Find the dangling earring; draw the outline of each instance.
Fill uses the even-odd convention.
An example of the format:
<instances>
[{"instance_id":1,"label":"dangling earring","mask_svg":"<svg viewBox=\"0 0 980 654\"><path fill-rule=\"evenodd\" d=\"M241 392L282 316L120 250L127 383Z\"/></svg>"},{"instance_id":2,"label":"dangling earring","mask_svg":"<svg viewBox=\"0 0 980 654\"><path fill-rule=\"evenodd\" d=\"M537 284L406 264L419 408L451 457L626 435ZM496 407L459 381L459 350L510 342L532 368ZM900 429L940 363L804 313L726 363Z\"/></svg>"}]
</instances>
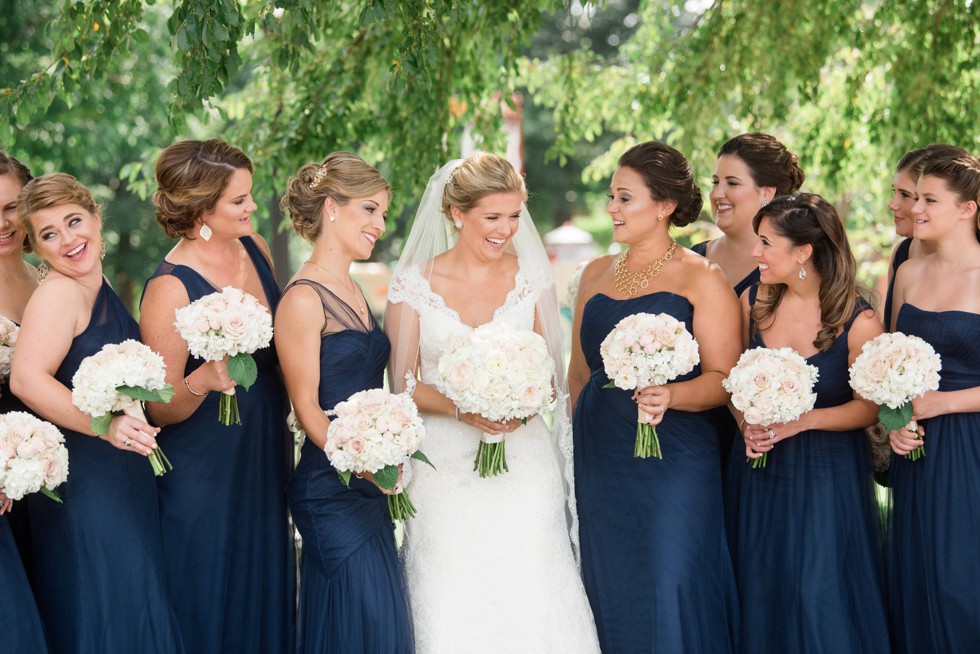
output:
<instances>
[{"instance_id":1,"label":"dangling earring","mask_svg":"<svg viewBox=\"0 0 980 654\"><path fill-rule=\"evenodd\" d=\"M100 253L100 260L104 260L106 255L106 244L105 240L102 240L101 244Z\"/></svg>"},{"instance_id":2,"label":"dangling earring","mask_svg":"<svg viewBox=\"0 0 980 654\"><path fill-rule=\"evenodd\" d=\"M328 218L330 222L335 222L336 219L334 215L329 215Z\"/></svg>"},{"instance_id":3,"label":"dangling earring","mask_svg":"<svg viewBox=\"0 0 980 654\"><path fill-rule=\"evenodd\" d=\"M42 259L39 264L37 268L37 280L39 284L44 280L46 276L49 271L49 266L46 260Z\"/></svg>"},{"instance_id":4,"label":"dangling earring","mask_svg":"<svg viewBox=\"0 0 980 654\"><path fill-rule=\"evenodd\" d=\"M657 218L658 221L661 222L664 220L665 216L663 214L659 214Z\"/></svg>"},{"instance_id":5,"label":"dangling earring","mask_svg":"<svg viewBox=\"0 0 980 654\"><path fill-rule=\"evenodd\" d=\"M453 224L457 230L461 230L463 226L462 220L456 219Z\"/></svg>"},{"instance_id":6,"label":"dangling earring","mask_svg":"<svg viewBox=\"0 0 980 654\"><path fill-rule=\"evenodd\" d=\"M807 276L807 273L805 269L801 266L799 272L799 278L802 282L802 280L806 280Z\"/></svg>"},{"instance_id":7,"label":"dangling earring","mask_svg":"<svg viewBox=\"0 0 980 654\"><path fill-rule=\"evenodd\" d=\"M200 236L204 241L208 241L212 238L213 233L211 229L207 224L202 222L202 225L199 231Z\"/></svg>"}]
</instances>

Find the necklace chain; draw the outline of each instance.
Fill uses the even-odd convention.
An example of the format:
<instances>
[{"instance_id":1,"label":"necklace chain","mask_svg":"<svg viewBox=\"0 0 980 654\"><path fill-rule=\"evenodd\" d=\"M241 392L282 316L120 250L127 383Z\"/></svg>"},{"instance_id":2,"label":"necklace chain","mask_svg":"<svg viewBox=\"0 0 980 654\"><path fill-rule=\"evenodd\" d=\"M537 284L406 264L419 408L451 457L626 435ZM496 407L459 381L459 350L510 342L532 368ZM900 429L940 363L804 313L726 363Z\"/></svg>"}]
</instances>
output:
<instances>
[{"instance_id":1,"label":"necklace chain","mask_svg":"<svg viewBox=\"0 0 980 654\"><path fill-rule=\"evenodd\" d=\"M638 292L647 288L651 279L659 275L665 266L672 258L677 246L677 242L672 240L671 244L663 256L638 271L630 271L627 266L627 260L631 251L627 250L617 263L614 270L614 285L617 291L621 293L627 298L631 298Z\"/></svg>"},{"instance_id":2,"label":"necklace chain","mask_svg":"<svg viewBox=\"0 0 980 654\"><path fill-rule=\"evenodd\" d=\"M365 309L362 305L354 283L350 278L351 288L347 288L342 279L325 267L310 259L305 262L323 271L340 283L341 287L350 293L356 304L358 312L363 316L365 313Z\"/></svg>"}]
</instances>

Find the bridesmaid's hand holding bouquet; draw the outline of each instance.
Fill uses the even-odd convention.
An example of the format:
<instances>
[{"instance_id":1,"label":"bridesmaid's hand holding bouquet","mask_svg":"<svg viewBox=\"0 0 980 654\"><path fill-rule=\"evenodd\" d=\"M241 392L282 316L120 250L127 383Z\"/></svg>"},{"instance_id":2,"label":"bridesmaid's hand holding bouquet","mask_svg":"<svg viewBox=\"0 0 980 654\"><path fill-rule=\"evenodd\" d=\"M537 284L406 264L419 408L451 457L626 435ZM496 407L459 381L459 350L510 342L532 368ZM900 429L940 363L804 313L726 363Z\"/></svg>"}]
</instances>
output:
<instances>
[{"instance_id":1,"label":"bridesmaid's hand holding bouquet","mask_svg":"<svg viewBox=\"0 0 980 654\"><path fill-rule=\"evenodd\" d=\"M187 341L190 354L206 361L217 361L228 357L227 367L230 378L247 390L257 380L257 367L251 353L270 344L273 334L272 317L268 310L253 296L229 285L220 291L207 295L176 311L175 327L182 338ZM235 388L222 392L219 407L219 420L223 425L241 424Z\"/></svg>"},{"instance_id":2,"label":"bridesmaid's hand holding bouquet","mask_svg":"<svg viewBox=\"0 0 980 654\"><path fill-rule=\"evenodd\" d=\"M907 430L913 433L919 433L919 427L912 418L913 412L912 400L938 388L940 379L941 359L929 343L918 337L896 332L882 334L863 344L862 351L849 370L851 387L862 397L879 405L879 421L888 431ZM925 455L924 446L920 445L904 455L911 460L917 460Z\"/></svg>"}]
</instances>

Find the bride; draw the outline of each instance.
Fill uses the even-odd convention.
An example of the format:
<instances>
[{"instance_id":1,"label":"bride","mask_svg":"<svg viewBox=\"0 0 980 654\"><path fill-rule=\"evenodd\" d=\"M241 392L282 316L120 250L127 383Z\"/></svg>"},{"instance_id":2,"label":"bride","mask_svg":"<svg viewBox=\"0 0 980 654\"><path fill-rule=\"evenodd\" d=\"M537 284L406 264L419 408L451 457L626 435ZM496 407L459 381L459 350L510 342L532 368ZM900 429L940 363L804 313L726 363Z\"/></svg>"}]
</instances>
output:
<instances>
[{"instance_id":1,"label":"bride","mask_svg":"<svg viewBox=\"0 0 980 654\"><path fill-rule=\"evenodd\" d=\"M392 344L390 379L396 393L407 386L424 415L427 435L423 449L436 467L416 466L409 484L418 514L406 523L404 558L418 651L422 654L448 652L599 652L594 623L573 552L572 535L577 533L571 477L571 433L562 370L563 357L553 276L543 246L523 202L527 195L522 179L502 156L482 153L448 163L431 177L389 289L385 326ZM495 320L539 333L546 339L558 370L555 383L560 399L551 430L542 417L501 423L461 411L433 386L439 357L455 337ZM509 472L483 479L472 468L482 431L506 437Z\"/></svg>"}]
</instances>

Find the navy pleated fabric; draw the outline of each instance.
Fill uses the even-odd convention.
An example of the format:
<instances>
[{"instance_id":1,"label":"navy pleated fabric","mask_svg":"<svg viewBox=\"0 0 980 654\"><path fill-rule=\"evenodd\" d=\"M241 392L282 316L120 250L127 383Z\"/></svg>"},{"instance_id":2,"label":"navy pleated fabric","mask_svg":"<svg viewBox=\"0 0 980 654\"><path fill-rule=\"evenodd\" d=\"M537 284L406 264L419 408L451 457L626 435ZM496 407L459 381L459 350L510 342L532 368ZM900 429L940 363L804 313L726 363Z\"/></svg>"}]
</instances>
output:
<instances>
[{"instance_id":1,"label":"navy pleated fabric","mask_svg":"<svg viewBox=\"0 0 980 654\"><path fill-rule=\"evenodd\" d=\"M302 447L301 459L288 485L290 510L303 539L300 590L300 623L297 651L306 654L341 652L345 654L411 653L415 647L405 583L397 553L385 495L371 483L351 476L349 489L340 481L326 454L308 438ZM319 402L325 411L359 391L382 387L390 347L387 337L373 320L367 329L353 310L325 287L309 280L299 280L293 284L310 286L320 295L324 309L325 325L321 340Z\"/></svg>"},{"instance_id":2,"label":"navy pleated fabric","mask_svg":"<svg viewBox=\"0 0 980 654\"><path fill-rule=\"evenodd\" d=\"M937 416L923 421L925 457L914 462L893 454L890 471L893 493L889 578L896 651L906 653L972 652L980 649L980 502L980 411ZM928 312L906 303L900 308L897 330L923 338L935 348L942 360L940 391L955 391L980 386L980 315L958 311Z\"/></svg>"}]
</instances>

